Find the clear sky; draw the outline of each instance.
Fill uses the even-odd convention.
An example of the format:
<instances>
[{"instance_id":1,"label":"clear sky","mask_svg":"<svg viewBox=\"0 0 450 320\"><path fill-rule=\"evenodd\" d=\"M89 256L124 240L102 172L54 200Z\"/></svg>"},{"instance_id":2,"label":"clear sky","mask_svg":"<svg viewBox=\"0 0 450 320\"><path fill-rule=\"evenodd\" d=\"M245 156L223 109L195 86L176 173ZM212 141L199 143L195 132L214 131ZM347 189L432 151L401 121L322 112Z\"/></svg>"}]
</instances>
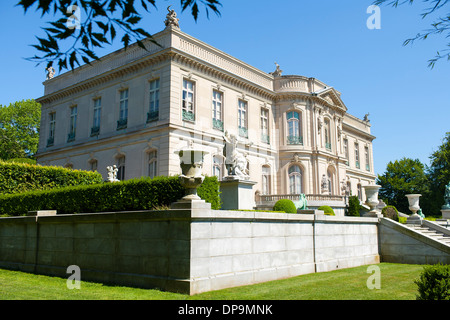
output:
<instances>
[{"instance_id":1,"label":"clear sky","mask_svg":"<svg viewBox=\"0 0 450 320\"><path fill-rule=\"evenodd\" d=\"M144 16L141 25L151 33L163 30L167 6L171 3L179 15L181 30L249 64L266 72L274 71L276 62L280 64L283 74L300 75L316 78L340 91L350 114L360 118L369 113L373 133L377 138L374 142L375 173L381 174L385 171L387 163L405 157L417 159L428 165L430 155L441 144L446 132L450 131L450 62L440 61L433 70L427 67L427 61L435 55L436 51L445 48L446 41L443 37L433 38L404 47L403 41L428 28L436 14L422 21L420 14L425 7L419 0L413 5L404 5L397 8L381 7L381 29L369 30L366 23L371 14L366 13L373 0L222 0L221 17L211 14L208 20L203 10L196 24L188 11L181 13L179 0L157 0L158 10ZM25 15L20 7L14 6L19 0L2 0L0 4L0 75L0 104L6 105L14 101L42 97L44 88L42 84L45 78L44 64L36 67L34 63L24 59L38 53L29 45L36 44L35 36L45 36L41 28L50 20L49 16L43 18L32 9ZM100 56L120 48L120 41L96 53Z\"/></svg>"}]
</instances>

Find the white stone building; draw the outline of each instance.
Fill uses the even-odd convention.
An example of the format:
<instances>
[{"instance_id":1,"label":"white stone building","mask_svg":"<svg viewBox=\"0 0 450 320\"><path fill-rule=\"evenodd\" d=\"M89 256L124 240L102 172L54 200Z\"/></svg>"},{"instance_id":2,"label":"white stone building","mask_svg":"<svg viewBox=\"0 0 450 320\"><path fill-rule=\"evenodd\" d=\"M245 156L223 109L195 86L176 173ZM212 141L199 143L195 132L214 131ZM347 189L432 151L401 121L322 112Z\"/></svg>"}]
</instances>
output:
<instances>
[{"instance_id":1,"label":"white stone building","mask_svg":"<svg viewBox=\"0 0 450 320\"><path fill-rule=\"evenodd\" d=\"M250 179L258 183L253 188L258 201L270 201L288 195L304 193L312 204L316 200L342 201L345 189L364 200L363 186L375 182L372 144L371 125L367 119L361 120L349 114L338 90L316 79L293 75L283 75L278 65L275 72L269 73L257 69L181 31L178 27L170 25L153 37L161 46L145 41L148 52L136 45L110 54L93 63L46 80L44 96L36 100L42 104L40 140L37 157L40 164L61 166L86 170L97 170L106 178L106 167L115 164L119 167L118 178L122 180L144 176L171 175L180 173L179 158L175 151L192 143L209 151L205 159L204 174L226 176L223 152L225 131L239 135L241 142L238 147L248 158Z\"/></svg>"}]
</instances>

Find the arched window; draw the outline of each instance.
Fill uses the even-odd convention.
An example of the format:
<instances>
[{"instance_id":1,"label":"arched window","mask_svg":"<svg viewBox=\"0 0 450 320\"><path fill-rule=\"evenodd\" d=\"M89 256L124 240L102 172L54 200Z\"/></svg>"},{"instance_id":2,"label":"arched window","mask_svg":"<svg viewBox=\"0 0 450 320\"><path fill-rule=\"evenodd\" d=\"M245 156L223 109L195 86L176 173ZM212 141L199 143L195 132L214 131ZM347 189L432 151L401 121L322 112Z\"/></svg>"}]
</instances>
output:
<instances>
[{"instance_id":1,"label":"arched window","mask_svg":"<svg viewBox=\"0 0 450 320\"><path fill-rule=\"evenodd\" d=\"M125 160L126 160L125 156L121 156L117 158L117 166L118 170L117 175L117 179L123 181L121 180L125 180Z\"/></svg>"},{"instance_id":2,"label":"arched window","mask_svg":"<svg viewBox=\"0 0 450 320\"><path fill-rule=\"evenodd\" d=\"M290 194L301 194L302 192L302 172L301 168L297 165L294 165L289 168L289 176Z\"/></svg>"},{"instance_id":3,"label":"arched window","mask_svg":"<svg viewBox=\"0 0 450 320\"><path fill-rule=\"evenodd\" d=\"M330 169L327 171L328 185L329 194L332 195L335 193L334 190L334 171L331 169Z\"/></svg>"},{"instance_id":4,"label":"arched window","mask_svg":"<svg viewBox=\"0 0 450 320\"><path fill-rule=\"evenodd\" d=\"M266 165L265 164L262 168L262 195L269 195L271 192L270 183L271 185L270 176L270 167Z\"/></svg>"},{"instance_id":5,"label":"arched window","mask_svg":"<svg viewBox=\"0 0 450 320\"><path fill-rule=\"evenodd\" d=\"M287 143L290 145L302 145L303 143L303 139L301 133L302 132L301 127L301 114L297 112L293 111L286 113L288 133L287 139Z\"/></svg>"}]
</instances>

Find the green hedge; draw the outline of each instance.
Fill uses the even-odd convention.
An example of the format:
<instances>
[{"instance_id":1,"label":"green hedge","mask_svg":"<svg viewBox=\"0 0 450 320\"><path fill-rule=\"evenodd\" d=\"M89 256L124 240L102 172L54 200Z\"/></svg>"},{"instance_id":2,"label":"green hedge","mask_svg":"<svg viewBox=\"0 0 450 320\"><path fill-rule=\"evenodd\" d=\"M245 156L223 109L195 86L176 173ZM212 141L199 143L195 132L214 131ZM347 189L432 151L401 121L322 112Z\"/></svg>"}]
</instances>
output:
<instances>
[{"instance_id":1,"label":"green hedge","mask_svg":"<svg viewBox=\"0 0 450 320\"><path fill-rule=\"evenodd\" d=\"M297 209L295 205L292 200L286 199L281 199L276 202L273 208L273 211L283 211L286 213L290 213L294 214L297 213Z\"/></svg>"},{"instance_id":2,"label":"green hedge","mask_svg":"<svg viewBox=\"0 0 450 320\"><path fill-rule=\"evenodd\" d=\"M60 167L35 165L23 163L9 162L0 161L0 194L12 194L25 192L33 190L47 190L57 188L72 186L98 184L103 182L102 176L98 172L94 172L68 169Z\"/></svg>"},{"instance_id":3,"label":"green hedge","mask_svg":"<svg viewBox=\"0 0 450 320\"><path fill-rule=\"evenodd\" d=\"M0 215L18 216L26 214L30 211L45 210L57 210L59 214L90 213L124 211L151 210L156 207L167 206L183 197L187 191L181 185L177 176L169 177L143 178L114 183L104 183L95 185L70 187L40 191L34 191L18 194L0 195ZM211 203L213 209L220 209L219 190L219 183L215 177L207 177L198 191L200 197Z\"/></svg>"},{"instance_id":4,"label":"green hedge","mask_svg":"<svg viewBox=\"0 0 450 320\"><path fill-rule=\"evenodd\" d=\"M333 209L329 206L321 206L317 209L320 210L324 211L324 214L327 215L334 216L335 214Z\"/></svg>"},{"instance_id":5,"label":"green hedge","mask_svg":"<svg viewBox=\"0 0 450 320\"><path fill-rule=\"evenodd\" d=\"M445 265L440 264L436 265L425 266L423 271L420 276L420 278L414 281L418 287L418 291L417 300L450 300L450 265Z\"/></svg>"}]
</instances>

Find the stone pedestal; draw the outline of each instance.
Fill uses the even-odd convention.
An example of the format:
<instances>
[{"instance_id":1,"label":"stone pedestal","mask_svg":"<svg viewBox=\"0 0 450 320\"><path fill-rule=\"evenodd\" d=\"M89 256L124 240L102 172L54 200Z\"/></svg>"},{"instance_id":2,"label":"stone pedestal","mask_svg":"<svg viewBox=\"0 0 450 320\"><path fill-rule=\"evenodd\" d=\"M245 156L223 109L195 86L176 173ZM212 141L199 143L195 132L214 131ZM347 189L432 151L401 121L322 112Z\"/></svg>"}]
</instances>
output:
<instances>
[{"instance_id":1,"label":"stone pedestal","mask_svg":"<svg viewBox=\"0 0 450 320\"><path fill-rule=\"evenodd\" d=\"M442 214L442 219L447 220L445 219L450 219L450 209L443 209L441 210Z\"/></svg>"},{"instance_id":2,"label":"stone pedestal","mask_svg":"<svg viewBox=\"0 0 450 320\"><path fill-rule=\"evenodd\" d=\"M253 191L253 187L257 182L245 180L233 179L224 179L220 184L220 195L222 203L221 209L226 210L253 210L255 206L255 196Z\"/></svg>"}]
</instances>

